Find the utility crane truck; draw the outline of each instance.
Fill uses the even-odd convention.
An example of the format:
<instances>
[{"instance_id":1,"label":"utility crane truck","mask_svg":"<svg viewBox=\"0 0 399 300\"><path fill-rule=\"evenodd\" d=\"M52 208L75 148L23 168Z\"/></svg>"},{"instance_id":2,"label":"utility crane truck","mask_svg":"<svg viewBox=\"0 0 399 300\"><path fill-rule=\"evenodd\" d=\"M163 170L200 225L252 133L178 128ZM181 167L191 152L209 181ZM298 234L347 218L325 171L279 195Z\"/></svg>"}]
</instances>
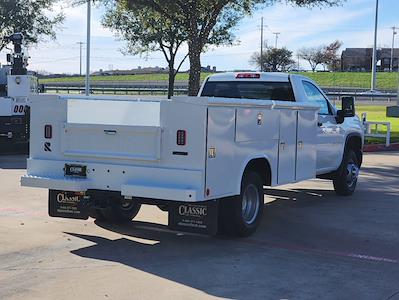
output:
<instances>
[{"instance_id":1,"label":"utility crane truck","mask_svg":"<svg viewBox=\"0 0 399 300\"><path fill-rule=\"evenodd\" d=\"M7 62L10 64L0 68L0 149L5 148L10 149L15 146L28 146L29 140L29 96L33 94L37 93L38 83L37 78L28 74L27 70L28 62L28 56L26 51L23 46L24 38L21 33L16 33L3 39L6 41L4 42L13 44L12 53L7 54Z\"/></svg>"},{"instance_id":2,"label":"utility crane truck","mask_svg":"<svg viewBox=\"0 0 399 300\"><path fill-rule=\"evenodd\" d=\"M229 73L210 76L205 82L198 97L176 97L171 100L147 101L129 98L44 95L32 96L30 156L26 175L21 178L23 186L49 189L49 214L54 217L86 219L90 216L107 221L116 222L133 220L142 204L156 205L169 213L170 229L211 234L221 231L237 236L249 236L259 226L264 209L264 187L273 187L319 177L332 180L336 194L346 196L351 195L355 190L362 161L363 135L362 123L355 114L353 98L344 98L341 110L336 109L317 85L309 79L299 75L264 73Z\"/></svg>"}]
</instances>

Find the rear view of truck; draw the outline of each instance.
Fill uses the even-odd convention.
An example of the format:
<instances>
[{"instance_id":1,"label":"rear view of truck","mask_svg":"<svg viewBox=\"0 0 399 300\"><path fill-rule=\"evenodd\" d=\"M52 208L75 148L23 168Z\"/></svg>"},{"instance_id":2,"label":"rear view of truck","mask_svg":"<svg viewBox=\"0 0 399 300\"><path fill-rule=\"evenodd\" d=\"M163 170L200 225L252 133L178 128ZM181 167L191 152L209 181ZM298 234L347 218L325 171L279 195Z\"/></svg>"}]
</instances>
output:
<instances>
[{"instance_id":1,"label":"rear view of truck","mask_svg":"<svg viewBox=\"0 0 399 300\"><path fill-rule=\"evenodd\" d=\"M111 221L128 221L136 216L142 204L156 205L169 212L169 225L171 229L201 233L216 234L219 224L222 230L232 235L247 236L254 232L262 219L263 207L263 185L275 186L316 177L316 151L315 142L318 107L293 102L249 99L226 99L203 97L183 97L170 100L144 101L126 98L65 97L54 95L32 96L31 141L27 175L21 181L23 186L49 189L49 215L55 217L86 219L90 216Z\"/></svg>"},{"instance_id":2,"label":"rear view of truck","mask_svg":"<svg viewBox=\"0 0 399 300\"><path fill-rule=\"evenodd\" d=\"M175 203L192 203L206 200L205 180L206 140L206 106L182 102L164 101L143 101L128 99L80 99L46 95L32 98L31 140L30 158L28 160L28 175L22 178L22 185L50 189L49 198L49 212L51 216L86 219L90 216L118 221L131 220L137 213L141 203L150 201L162 207L169 207L171 199Z\"/></svg>"}]
</instances>

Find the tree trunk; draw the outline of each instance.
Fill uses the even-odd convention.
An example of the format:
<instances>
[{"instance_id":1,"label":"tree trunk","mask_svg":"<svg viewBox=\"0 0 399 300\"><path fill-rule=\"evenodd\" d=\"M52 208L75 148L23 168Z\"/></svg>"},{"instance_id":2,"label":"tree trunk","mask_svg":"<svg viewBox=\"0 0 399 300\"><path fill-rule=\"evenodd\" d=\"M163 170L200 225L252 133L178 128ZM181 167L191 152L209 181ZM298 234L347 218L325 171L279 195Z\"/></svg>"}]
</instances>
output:
<instances>
[{"instance_id":1,"label":"tree trunk","mask_svg":"<svg viewBox=\"0 0 399 300\"><path fill-rule=\"evenodd\" d=\"M197 96L198 93L200 88L201 72L201 49L199 49L199 46L195 47L195 46L190 45L189 50L190 69L189 80L189 96Z\"/></svg>"},{"instance_id":2,"label":"tree trunk","mask_svg":"<svg viewBox=\"0 0 399 300\"><path fill-rule=\"evenodd\" d=\"M174 94L174 90L175 78L176 74L174 68L174 61L173 59L173 63L172 60L171 60L169 64L169 75L168 92L168 99L170 99Z\"/></svg>"}]
</instances>

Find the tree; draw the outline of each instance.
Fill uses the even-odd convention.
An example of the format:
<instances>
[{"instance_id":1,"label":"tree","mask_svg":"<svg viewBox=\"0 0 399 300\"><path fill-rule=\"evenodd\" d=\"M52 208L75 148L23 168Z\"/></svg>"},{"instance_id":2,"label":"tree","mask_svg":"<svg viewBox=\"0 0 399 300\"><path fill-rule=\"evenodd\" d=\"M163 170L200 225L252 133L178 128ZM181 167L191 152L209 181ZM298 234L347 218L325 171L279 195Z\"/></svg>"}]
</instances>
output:
<instances>
[{"instance_id":1,"label":"tree","mask_svg":"<svg viewBox=\"0 0 399 300\"><path fill-rule=\"evenodd\" d=\"M339 71L340 69L340 58L338 54L339 49L341 48L343 43L341 41L337 40L324 47L326 48L325 49L325 64L330 71Z\"/></svg>"},{"instance_id":2,"label":"tree","mask_svg":"<svg viewBox=\"0 0 399 300\"><path fill-rule=\"evenodd\" d=\"M324 50L322 46L317 47L303 48L302 48L298 50L298 56L303 59L307 61L310 65L313 72L315 72L315 71L317 67L325 62L325 54Z\"/></svg>"},{"instance_id":3,"label":"tree","mask_svg":"<svg viewBox=\"0 0 399 300\"><path fill-rule=\"evenodd\" d=\"M335 70L339 68L339 59L338 52L343 43L337 40L328 45L322 45L317 47L303 48L299 49L298 52L299 57L309 62L313 72L316 70L317 66L323 65L325 70L326 67L330 70Z\"/></svg>"},{"instance_id":4,"label":"tree","mask_svg":"<svg viewBox=\"0 0 399 300\"><path fill-rule=\"evenodd\" d=\"M181 46L187 39L187 35L177 26L154 9L147 7L143 7L139 10L128 9L126 1L121 1L115 6L111 6L106 13L102 22L104 26L109 28L126 41L127 45L123 52L124 53L135 55L149 52L160 51L163 53L168 64L169 70L168 98L173 97L174 89L175 78L187 56L182 59L175 70L176 57Z\"/></svg>"},{"instance_id":5,"label":"tree","mask_svg":"<svg viewBox=\"0 0 399 300\"><path fill-rule=\"evenodd\" d=\"M253 54L250 60L251 63L256 66L263 70L274 72L280 71L283 72L290 70L288 69L296 62L292 58L292 51L291 51L284 47L282 48L266 47L262 57L259 51Z\"/></svg>"},{"instance_id":6,"label":"tree","mask_svg":"<svg viewBox=\"0 0 399 300\"><path fill-rule=\"evenodd\" d=\"M58 14L53 17L48 16L48 12L52 10L53 5L58 0L2 0L0 3L0 37L8 36L16 32L20 32L24 34L26 44L35 44L42 38L46 36L55 39L56 35L54 28L58 25L61 24L64 19L63 13ZM0 42L0 51L7 45L2 39Z\"/></svg>"},{"instance_id":7,"label":"tree","mask_svg":"<svg viewBox=\"0 0 399 300\"><path fill-rule=\"evenodd\" d=\"M201 54L208 45L217 45L233 43L234 37L232 30L244 16L249 15L261 4L272 5L282 1L270 0L128 0L130 9L139 9L145 7L150 7L169 19L173 23L183 27L186 33L189 50L190 69L189 90L189 95L196 95L199 89L201 66ZM285 2L301 6L313 6L334 5L342 1L340 0L286 0Z\"/></svg>"}]
</instances>

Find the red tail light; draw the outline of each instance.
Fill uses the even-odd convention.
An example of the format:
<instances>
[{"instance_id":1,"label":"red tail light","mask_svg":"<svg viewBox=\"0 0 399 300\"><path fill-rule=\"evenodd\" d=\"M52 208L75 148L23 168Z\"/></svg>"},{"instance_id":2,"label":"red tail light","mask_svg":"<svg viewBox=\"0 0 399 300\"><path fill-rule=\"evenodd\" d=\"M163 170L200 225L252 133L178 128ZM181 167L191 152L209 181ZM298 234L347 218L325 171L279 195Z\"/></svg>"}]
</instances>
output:
<instances>
[{"instance_id":1,"label":"red tail light","mask_svg":"<svg viewBox=\"0 0 399 300\"><path fill-rule=\"evenodd\" d=\"M184 130L178 130L177 133L177 145L181 146L185 146L187 142L186 131Z\"/></svg>"},{"instance_id":2,"label":"red tail light","mask_svg":"<svg viewBox=\"0 0 399 300\"><path fill-rule=\"evenodd\" d=\"M52 125L45 125L44 130L44 137L47 139L51 139L52 137Z\"/></svg>"},{"instance_id":3,"label":"red tail light","mask_svg":"<svg viewBox=\"0 0 399 300\"><path fill-rule=\"evenodd\" d=\"M260 79L260 74L258 73L239 73L238 75L237 73L236 79Z\"/></svg>"}]
</instances>

